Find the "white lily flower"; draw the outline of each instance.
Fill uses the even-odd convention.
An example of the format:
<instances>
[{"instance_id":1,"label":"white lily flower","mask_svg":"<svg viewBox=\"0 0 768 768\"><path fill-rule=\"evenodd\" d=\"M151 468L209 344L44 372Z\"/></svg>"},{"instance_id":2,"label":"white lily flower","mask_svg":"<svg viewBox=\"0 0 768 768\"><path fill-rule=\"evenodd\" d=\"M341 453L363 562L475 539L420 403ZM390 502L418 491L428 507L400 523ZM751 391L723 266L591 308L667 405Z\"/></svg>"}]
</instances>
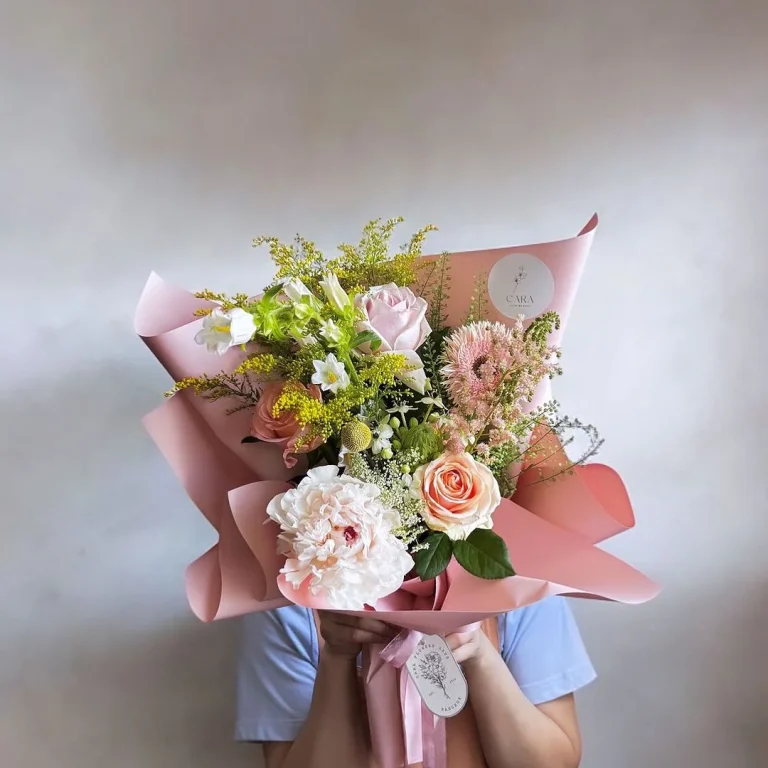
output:
<instances>
[{"instance_id":1,"label":"white lily flower","mask_svg":"<svg viewBox=\"0 0 768 768\"><path fill-rule=\"evenodd\" d=\"M329 353L324 361L314 359L313 364L315 371L311 379L312 383L320 385L321 389L325 391L330 391L335 394L338 390L346 388L349 384L350 380L345 368L344 364L337 359L334 354Z\"/></svg>"},{"instance_id":2,"label":"white lily flower","mask_svg":"<svg viewBox=\"0 0 768 768\"><path fill-rule=\"evenodd\" d=\"M326 320L321 324L320 331L320 335L324 337L330 344L337 344L342 341L344 334L337 324L332 320Z\"/></svg>"},{"instance_id":3,"label":"white lily flower","mask_svg":"<svg viewBox=\"0 0 768 768\"><path fill-rule=\"evenodd\" d=\"M351 299L341 286L336 275L332 272L328 272L319 283L330 303L338 313L342 314L351 303Z\"/></svg>"},{"instance_id":4,"label":"white lily flower","mask_svg":"<svg viewBox=\"0 0 768 768\"><path fill-rule=\"evenodd\" d=\"M248 343L256 332L256 325L252 314L240 308L234 308L227 311L219 309L214 309L211 314L204 317L202 327L195 337L196 344L205 345L208 351L222 356L230 347Z\"/></svg>"},{"instance_id":5,"label":"white lily flower","mask_svg":"<svg viewBox=\"0 0 768 768\"><path fill-rule=\"evenodd\" d=\"M297 278L291 278L286 280L282 284L282 291L291 302L300 302L303 297L307 296L315 298L311 292L301 280Z\"/></svg>"}]
</instances>

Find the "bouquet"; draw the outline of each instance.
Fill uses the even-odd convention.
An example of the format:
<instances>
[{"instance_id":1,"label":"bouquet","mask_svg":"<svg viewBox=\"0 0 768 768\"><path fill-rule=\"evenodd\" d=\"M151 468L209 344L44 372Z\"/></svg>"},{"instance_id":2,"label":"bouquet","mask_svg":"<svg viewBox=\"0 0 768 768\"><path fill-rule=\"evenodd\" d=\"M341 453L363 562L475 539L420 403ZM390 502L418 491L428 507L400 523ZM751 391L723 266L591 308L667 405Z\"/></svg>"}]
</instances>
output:
<instances>
[{"instance_id":1,"label":"bouquet","mask_svg":"<svg viewBox=\"0 0 768 768\"><path fill-rule=\"evenodd\" d=\"M269 236L253 241L268 248L276 267L275 279L259 294L185 293L151 276L137 311L137 331L175 379L167 402L144 421L179 476L193 500L217 530L220 542L189 568L187 582L191 607L204 621L287 604L360 612L373 611L407 630L439 634L557 593L638 602L651 598L657 589L646 577L594 545L633 524L632 509L620 477L605 465L589 463L602 443L595 428L563 415L550 396L549 381L562 374L560 338L596 224L595 217L576 239L540 246L425 257L421 248L432 226L420 230L394 253L389 245L399 219L369 222L358 245L341 245L333 260L300 236L291 245ZM381 764L396 765L404 756L392 753L392 729L410 721L404 712L392 712L392 654L367 660L372 734ZM584 447L569 457L577 436Z\"/></svg>"}]
</instances>

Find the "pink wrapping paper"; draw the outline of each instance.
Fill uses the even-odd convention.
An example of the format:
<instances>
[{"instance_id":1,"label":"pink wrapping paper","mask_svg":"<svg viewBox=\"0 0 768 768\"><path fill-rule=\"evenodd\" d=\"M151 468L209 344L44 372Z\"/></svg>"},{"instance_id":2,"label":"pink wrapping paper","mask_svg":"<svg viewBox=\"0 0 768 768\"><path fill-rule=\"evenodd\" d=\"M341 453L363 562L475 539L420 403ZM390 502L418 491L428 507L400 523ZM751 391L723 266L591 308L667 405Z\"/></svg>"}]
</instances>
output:
<instances>
[{"instance_id":1,"label":"pink wrapping paper","mask_svg":"<svg viewBox=\"0 0 768 768\"><path fill-rule=\"evenodd\" d=\"M467 312L475 285L476 276L489 274L494 264L507 255L518 253L530 254L545 263L554 278L554 293L551 301L544 311L551 310L559 312L562 327L550 336L550 344L559 345L571 310L578 286L594 237L598 222L596 213L576 237L555 242L498 248L486 250L451 253L451 292L447 303L448 325L452 327L461 324ZM490 321L508 322L509 318L505 316L489 302L487 316Z\"/></svg>"},{"instance_id":2,"label":"pink wrapping paper","mask_svg":"<svg viewBox=\"0 0 768 768\"><path fill-rule=\"evenodd\" d=\"M627 492L617 473L601 463L581 467L552 483L537 482L548 462L524 472L513 500L504 500L494 514L494 530L505 539L517 576L499 581L478 580L453 562L446 573L431 583L412 580L370 609L382 620L406 629L429 634L443 634L502 612L517 609L554 594L637 603L649 600L659 591L656 585L635 569L595 545L635 524ZM218 543L188 567L186 582L190 606L204 622L296 603L312 608L325 607L304 589L294 590L279 573L282 561L274 549L278 527L266 517L266 505L302 468L285 469L280 448L267 444L240 444L250 427L247 412L227 417L225 403L211 403L183 391L144 418L144 424L199 509L218 533ZM151 274L138 305L135 323L137 332L174 379L232 369L242 360L242 352L232 349L222 357L212 355L193 341L202 321L193 317L194 310L209 304ZM459 325L466 313L477 274L488 273L498 260L511 253L529 253L545 263L555 280L552 299L547 309L559 312L562 325L552 343L560 343L597 224L595 215L577 237L557 242L452 254L449 325ZM401 694L393 667L375 655L366 659L366 681L372 706L372 734L378 758L384 767L400 765L406 757L406 736L392 740L392 732L402 731ZM509 320L489 303L489 320ZM553 463L560 446L550 443ZM539 402L549 393L539 392Z\"/></svg>"}]
</instances>

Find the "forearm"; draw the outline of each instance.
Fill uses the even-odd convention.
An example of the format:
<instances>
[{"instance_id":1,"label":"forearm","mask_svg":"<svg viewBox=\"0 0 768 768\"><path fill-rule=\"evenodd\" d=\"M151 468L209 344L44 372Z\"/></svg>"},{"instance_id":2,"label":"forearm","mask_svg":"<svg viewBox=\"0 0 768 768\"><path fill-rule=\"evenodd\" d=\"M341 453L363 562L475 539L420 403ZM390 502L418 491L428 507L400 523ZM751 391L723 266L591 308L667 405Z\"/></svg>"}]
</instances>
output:
<instances>
[{"instance_id":1,"label":"forearm","mask_svg":"<svg viewBox=\"0 0 768 768\"><path fill-rule=\"evenodd\" d=\"M494 652L485 654L472 663L465 666L465 674L468 680L470 700L473 708L483 749L489 768L577 768L580 760L580 749L557 724L528 701L499 654Z\"/></svg>"},{"instance_id":2,"label":"forearm","mask_svg":"<svg viewBox=\"0 0 768 768\"><path fill-rule=\"evenodd\" d=\"M360 768L368 768L369 743L368 730L362 698L358 684L355 658L339 657L322 652L320 658L319 667L308 717L283 762L281 768Z\"/></svg>"}]
</instances>

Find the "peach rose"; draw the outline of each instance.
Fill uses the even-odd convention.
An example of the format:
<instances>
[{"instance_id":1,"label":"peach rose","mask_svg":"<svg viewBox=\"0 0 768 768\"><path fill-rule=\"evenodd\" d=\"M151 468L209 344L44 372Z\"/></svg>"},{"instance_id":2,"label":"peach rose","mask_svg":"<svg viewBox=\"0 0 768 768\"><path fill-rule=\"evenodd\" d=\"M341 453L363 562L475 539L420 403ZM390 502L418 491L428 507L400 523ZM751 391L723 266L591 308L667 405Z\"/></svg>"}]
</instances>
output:
<instances>
[{"instance_id":1,"label":"peach rose","mask_svg":"<svg viewBox=\"0 0 768 768\"><path fill-rule=\"evenodd\" d=\"M273 407L285 388L285 382L279 381L268 385L262 392L258 403L253 414L251 428L251 435L259 440L281 444L285 448L283 457L287 467L292 467L296 464L297 460L294 454L308 452L318 447L322 441L318 438L297 448L296 443L305 430L297 423L293 414L289 412L284 412L277 418L273 416ZM320 401L322 400L320 388L316 385L312 384L305 387L310 396ZM305 386L296 383L291 386Z\"/></svg>"},{"instance_id":2,"label":"peach rose","mask_svg":"<svg viewBox=\"0 0 768 768\"><path fill-rule=\"evenodd\" d=\"M444 453L438 459L417 469L413 476L412 490L423 498L426 506L422 514L430 529L444 532L453 540L465 539L475 528L492 528L491 516L501 501L498 484L490 470L467 453Z\"/></svg>"}]
</instances>

